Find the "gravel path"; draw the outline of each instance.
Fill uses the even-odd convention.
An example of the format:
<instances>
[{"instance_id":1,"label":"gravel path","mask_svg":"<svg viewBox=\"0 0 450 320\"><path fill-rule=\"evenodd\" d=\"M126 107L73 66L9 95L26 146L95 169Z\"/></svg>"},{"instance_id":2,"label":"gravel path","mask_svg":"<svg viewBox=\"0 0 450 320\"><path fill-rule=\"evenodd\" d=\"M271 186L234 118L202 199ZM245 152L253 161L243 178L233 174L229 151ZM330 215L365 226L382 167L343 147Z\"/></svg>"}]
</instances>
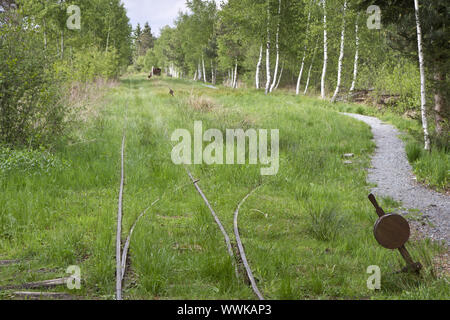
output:
<instances>
[{"instance_id":1,"label":"gravel path","mask_svg":"<svg viewBox=\"0 0 450 320\"><path fill-rule=\"evenodd\" d=\"M377 185L372 191L377 197L384 196L391 196L394 200L402 202L403 207L407 209L418 209L423 215L424 221L421 221L418 228L429 237L434 240L440 241L444 240L449 246L450 242L450 196L436 192L421 185L417 182L407 158L403 141L397 136L401 133L394 127L384 123L377 118L355 114L344 114L364 122L371 126L375 141L377 146L375 154L372 159L372 168L369 170L368 181Z\"/></svg>"}]
</instances>

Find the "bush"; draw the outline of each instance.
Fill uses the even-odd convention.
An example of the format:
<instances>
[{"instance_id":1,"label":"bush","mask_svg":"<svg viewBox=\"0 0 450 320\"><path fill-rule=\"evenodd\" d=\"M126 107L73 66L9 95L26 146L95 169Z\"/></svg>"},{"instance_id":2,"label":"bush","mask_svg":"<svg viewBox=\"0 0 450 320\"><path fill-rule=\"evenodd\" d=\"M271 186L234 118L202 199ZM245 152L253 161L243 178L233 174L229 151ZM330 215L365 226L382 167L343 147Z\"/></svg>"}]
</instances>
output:
<instances>
[{"instance_id":1,"label":"bush","mask_svg":"<svg viewBox=\"0 0 450 320\"><path fill-rule=\"evenodd\" d=\"M47 173L52 169L59 169L64 168L66 164L48 152L43 150L13 150L4 147L0 147L0 174L7 174L10 172L25 174L36 174Z\"/></svg>"},{"instance_id":2,"label":"bush","mask_svg":"<svg viewBox=\"0 0 450 320\"><path fill-rule=\"evenodd\" d=\"M71 59L60 61L55 64L56 74L69 82L91 82L98 78L112 79L118 77L120 73L120 63L119 56L114 48L107 52L94 47L81 49L76 51Z\"/></svg>"},{"instance_id":3,"label":"bush","mask_svg":"<svg viewBox=\"0 0 450 320\"><path fill-rule=\"evenodd\" d=\"M15 146L21 145L38 146L49 142L59 135L63 129L65 110L61 102L58 81L52 73L52 62L50 55L46 55L43 49L41 40L34 28L23 25L20 19L9 18L4 13L0 18L0 143Z\"/></svg>"}]
</instances>

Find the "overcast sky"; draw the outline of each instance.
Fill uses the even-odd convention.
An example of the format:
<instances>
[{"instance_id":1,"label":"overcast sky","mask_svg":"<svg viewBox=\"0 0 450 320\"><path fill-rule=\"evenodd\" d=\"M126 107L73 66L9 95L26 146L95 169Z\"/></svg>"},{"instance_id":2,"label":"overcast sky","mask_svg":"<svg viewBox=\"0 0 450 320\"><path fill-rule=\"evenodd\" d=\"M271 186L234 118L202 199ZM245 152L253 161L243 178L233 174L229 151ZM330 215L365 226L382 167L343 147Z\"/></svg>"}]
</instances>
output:
<instances>
[{"instance_id":1,"label":"overcast sky","mask_svg":"<svg viewBox=\"0 0 450 320\"><path fill-rule=\"evenodd\" d=\"M167 25L173 26L173 23L177 16L179 11L188 11L185 4L186 0L122 0L128 12L128 16L134 28L136 27L137 23L140 23L142 27L148 21L152 30L153 34L159 36L159 30L163 27ZM217 0L215 1L218 3L221 1Z\"/></svg>"}]
</instances>

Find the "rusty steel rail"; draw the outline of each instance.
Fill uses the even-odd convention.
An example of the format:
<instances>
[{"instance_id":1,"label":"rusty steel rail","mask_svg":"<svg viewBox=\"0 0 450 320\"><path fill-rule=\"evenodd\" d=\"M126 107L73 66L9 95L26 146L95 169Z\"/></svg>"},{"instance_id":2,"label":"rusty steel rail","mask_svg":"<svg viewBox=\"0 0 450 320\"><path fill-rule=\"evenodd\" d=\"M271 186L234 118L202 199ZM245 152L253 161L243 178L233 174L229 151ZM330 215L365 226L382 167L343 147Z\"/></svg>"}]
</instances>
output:
<instances>
[{"instance_id":1,"label":"rusty steel rail","mask_svg":"<svg viewBox=\"0 0 450 320\"><path fill-rule=\"evenodd\" d=\"M121 249L122 220L123 218L123 200L124 178L124 160L125 142L126 138L124 133L122 140L121 157L121 179L120 184L118 206L117 221L116 244L116 300L122 300L122 274Z\"/></svg>"},{"instance_id":2,"label":"rusty steel rail","mask_svg":"<svg viewBox=\"0 0 450 320\"><path fill-rule=\"evenodd\" d=\"M218 226L224 237L227 248L228 253L230 257L231 258L235 268L236 277L239 278L239 273L237 264L235 262L235 258L232 247L231 243L230 238L219 218L210 204L207 198L198 184L199 180L194 179L194 178L190 171L185 167L186 170L189 177L193 183L197 191L200 195L209 209L215 221Z\"/></svg>"},{"instance_id":3,"label":"rusty steel rail","mask_svg":"<svg viewBox=\"0 0 450 320\"><path fill-rule=\"evenodd\" d=\"M241 258L247 273L248 278L251 284L253 290L260 300L265 300L258 288L254 277L251 269L248 262L242 242L240 237L238 223L239 210L244 203L259 187L254 188L251 192L244 197L238 205L234 213L234 230L236 241L238 246L239 252Z\"/></svg>"},{"instance_id":4,"label":"rusty steel rail","mask_svg":"<svg viewBox=\"0 0 450 320\"><path fill-rule=\"evenodd\" d=\"M130 244L132 235L136 226L139 221L153 205L154 205L161 199L157 199L137 217L135 221L130 230L123 249L121 261L121 266L122 270L121 281L123 282L126 271L126 265L128 254Z\"/></svg>"}]
</instances>

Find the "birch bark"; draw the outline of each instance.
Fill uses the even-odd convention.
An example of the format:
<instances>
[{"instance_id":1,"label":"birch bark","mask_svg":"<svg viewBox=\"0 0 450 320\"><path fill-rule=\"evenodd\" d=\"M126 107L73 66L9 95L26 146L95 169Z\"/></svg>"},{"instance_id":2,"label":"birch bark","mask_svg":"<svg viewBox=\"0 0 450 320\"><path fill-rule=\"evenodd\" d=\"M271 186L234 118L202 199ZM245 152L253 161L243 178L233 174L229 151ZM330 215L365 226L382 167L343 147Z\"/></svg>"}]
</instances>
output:
<instances>
[{"instance_id":1,"label":"birch bark","mask_svg":"<svg viewBox=\"0 0 450 320\"><path fill-rule=\"evenodd\" d=\"M307 47L306 41L305 39L304 53L303 57L299 74L296 87L296 95L299 95L301 82L306 57ZM309 27L311 15L311 10L309 7L308 14L308 18L306 30L306 38L307 40L309 29Z\"/></svg>"},{"instance_id":2,"label":"birch bark","mask_svg":"<svg viewBox=\"0 0 450 320\"><path fill-rule=\"evenodd\" d=\"M355 52L354 67L353 78L350 90L350 94L351 93L355 90L358 72L359 52L359 33L358 35L359 29L358 21L359 19L359 13L357 19L355 26L355 33L356 37L355 48L356 48Z\"/></svg>"},{"instance_id":3,"label":"birch bark","mask_svg":"<svg viewBox=\"0 0 450 320\"><path fill-rule=\"evenodd\" d=\"M338 63L338 70L337 83L335 91L331 101L333 103L336 101L337 97L340 92L342 77L342 68L344 55L345 43L345 37L346 21L346 17L347 1L344 2L343 13L343 23L341 35L340 53Z\"/></svg>"},{"instance_id":4,"label":"birch bark","mask_svg":"<svg viewBox=\"0 0 450 320\"><path fill-rule=\"evenodd\" d=\"M325 100L325 84L327 68L328 56L328 51L327 30L327 25L326 4L326 0L323 0L322 4L323 4L324 13L323 17L324 29L324 57L322 74L321 83L321 98Z\"/></svg>"},{"instance_id":5,"label":"birch bark","mask_svg":"<svg viewBox=\"0 0 450 320\"><path fill-rule=\"evenodd\" d=\"M263 53L263 45L261 45L260 48L260 52L258 61L256 69L256 89L260 89L260 72L262 63Z\"/></svg>"},{"instance_id":6,"label":"birch bark","mask_svg":"<svg viewBox=\"0 0 450 320\"><path fill-rule=\"evenodd\" d=\"M302 94L306 95L309 86L311 74L315 59L317 51L318 45L317 40L316 43L314 51L313 56L309 70L307 80L305 87L304 93Z\"/></svg>"},{"instance_id":7,"label":"birch bark","mask_svg":"<svg viewBox=\"0 0 450 320\"><path fill-rule=\"evenodd\" d=\"M269 93L271 80L270 59L270 50L271 46L270 35L270 0L268 0L267 11L267 32L266 53L266 76L267 80L266 81L265 92L266 96Z\"/></svg>"},{"instance_id":8,"label":"birch bark","mask_svg":"<svg viewBox=\"0 0 450 320\"><path fill-rule=\"evenodd\" d=\"M203 70L202 68L203 72L203 80L205 84L207 82L206 78L206 74L205 63L203 53L202 56L202 64Z\"/></svg>"},{"instance_id":9,"label":"birch bark","mask_svg":"<svg viewBox=\"0 0 450 320\"><path fill-rule=\"evenodd\" d=\"M274 89L275 88L278 75L279 61L280 57L279 50L279 38L281 14L281 0L279 0L279 4L278 13L279 20L277 25L276 40L276 58L275 69L274 73L273 82L270 88L270 92L272 92Z\"/></svg>"},{"instance_id":10,"label":"birch bark","mask_svg":"<svg viewBox=\"0 0 450 320\"><path fill-rule=\"evenodd\" d=\"M415 10L416 23L418 44L418 50L419 62L421 85L421 106L422 122L424 134L425 150L431 150L431 145L428 128L428 124L426 100L426 89L425 76L424 59L422 43L422 33L420 19L419 9L419 5L418 0L414 0Z\"/></svg>"}]
</instances>

